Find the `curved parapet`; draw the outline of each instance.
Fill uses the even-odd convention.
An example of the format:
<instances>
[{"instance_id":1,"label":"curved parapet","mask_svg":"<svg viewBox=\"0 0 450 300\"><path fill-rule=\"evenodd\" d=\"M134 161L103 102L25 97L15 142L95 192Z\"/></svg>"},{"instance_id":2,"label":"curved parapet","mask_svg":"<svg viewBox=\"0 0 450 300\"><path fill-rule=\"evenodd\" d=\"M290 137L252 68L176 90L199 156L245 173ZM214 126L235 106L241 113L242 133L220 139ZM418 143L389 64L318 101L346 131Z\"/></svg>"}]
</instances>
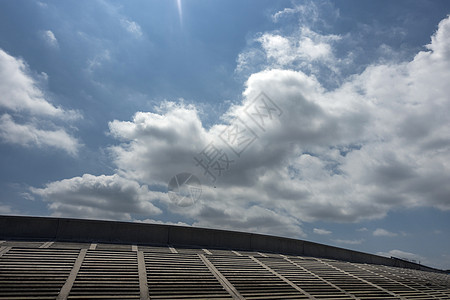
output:
<instances>
[{"instance_id":1,"label":"curved parapet","mask_svg":"<svg viewBox=\"0 0 450 300\"><path fill-rule=\"evenodd\" d=\"M364 263L400 267L427 271L442 272L443 271L411 262L346 249L307 241L260 234L183 226L124 222L45 217L11 216L0 216L0 239L16 239L79 242L97 242L151 245L172 245L215 248L266 252L293 255L298 255L333 259L358 263Z\"/></svg>"}]
</instances>

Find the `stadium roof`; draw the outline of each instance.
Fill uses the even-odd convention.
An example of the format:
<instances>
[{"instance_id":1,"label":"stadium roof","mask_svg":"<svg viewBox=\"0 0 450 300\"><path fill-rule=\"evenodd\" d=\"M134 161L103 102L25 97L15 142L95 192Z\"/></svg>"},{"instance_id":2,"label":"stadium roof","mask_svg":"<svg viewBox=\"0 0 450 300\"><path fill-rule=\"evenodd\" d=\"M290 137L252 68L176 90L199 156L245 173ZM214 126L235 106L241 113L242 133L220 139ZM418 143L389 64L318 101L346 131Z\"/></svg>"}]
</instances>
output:
<instances>
[{"instance_id":1,"label":"stadium roof","mask_svg":"<svg viewBox=\"0 0 450 300\"><path fill-rule=\"evenodd\" d=\"M450 299L450 276L441 271L398 259L387 258L309 242L270 236L238 232L164 225L52 218L0 216L0 299Z\"/></svg>"}]
</instances>

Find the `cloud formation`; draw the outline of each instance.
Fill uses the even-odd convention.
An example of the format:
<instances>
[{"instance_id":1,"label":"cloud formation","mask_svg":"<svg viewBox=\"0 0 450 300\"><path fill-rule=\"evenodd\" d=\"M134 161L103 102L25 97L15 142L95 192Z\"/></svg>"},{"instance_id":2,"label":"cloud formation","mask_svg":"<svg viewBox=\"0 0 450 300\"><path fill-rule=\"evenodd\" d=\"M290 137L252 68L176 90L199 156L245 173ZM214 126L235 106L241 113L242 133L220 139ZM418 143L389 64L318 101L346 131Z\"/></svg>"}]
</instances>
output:
<instances>
[{"instance_id":1,"label":"cloud formation","mask_svg":"<svg viewBox=\"0 0 450 300\"><path fill-rule=\"evenodd\" d=\"M43 39L50 47L57 48L59 47L58 41L54 34L51 30L48 30L41 32L41 35Z\"/></svg>"},{"instance_id":2,"label":"cloud formation","mask_svg":"<svg viewBox=\"0 0 450 300\"><path fill-rule=\"evenodd\" d=\"M383 237L394 237L398 235L397 233L391 232L381 228L377 228L373 233L374 236Z\"/></svg>"},{"instance_id":3,"label":"cloud formation","mask_svg":"<svg viewBox=\"0 0 450 300\"><path fill-rule=\"evenodd\" d=\"M412 253L396 249L385 252L378 252L377 255L389 257L394 257L411 261L428 265L430 264L428 260L425 258L419 255Z\"/></svg>"},{"instance_id":4,"label":"cloud formation","mask_svg":"<svg viewBox=\"0 0 450 300\"><path fill-rule=\"evenodd\" d=\"M19 124L15 122L11 116L7 114L0 115L0 138L5 142L29 147L34 146L43 148L47 146L61 149L72 155L76 155L80 146L79 142L62 129L50 130L46 130L38 129L35 124L31 123Z\"/></svg>"},{"instance_id":5,"label":"cloud formation","mask_svg":"<svg viewBox=\"0 0 450 300\"><path fill-rule=\"evenodd\" d=\"M33 77L28 67L23 60L15 58L4 51L0 48L0 109L4 110L0 118L1 127L0 132L0 137L3 142L21 145L22 146L36 146L41 147L48 146L63 150L72 155L76 155L78 150L81 145L77 139L70 134L65 129L55 125L54 121L58 120L71 121L81 118L81 114L76 111L64 109L56 106L47 100L47 97L39 86L37 81ZM17 120L21 118L30 120L28 122L20 124Z\"/></svg>"},{"instance_id":6,"label":"cloud formation","mask_svg":"<svg viewBox=\"0 0 450 300\"><path fill-rule=\"evenodd\" d=\"M147 185L161 191L172 176L182 172L191 172L201 178L204 188L201 201L191 207L182 209L171 204L164 192L150 196L170 211L195 220L193 225L256 231L296 237L302 236L301 223L314 221L353 222L384 217L392 209L410 207L433 207L443 210L450 210L450 190L447 183L450 179L450 117L447 113L450 109L449 93L450 63L449 47L450 33L450 18L446 17L440 24L429 45L409 62L370 65L362 73L350 77L336 89L326 89L315 76L302 71L302 64L292 64L292 56L304 56L305 61L327 61L332 52L332 41L336 38L322 35L315 40L311 38L314 51L309 51L303 35L294 45L286 37L270 34L262 35L261 45L267 59L281 65L254 73L247 80L242 103L232 106L219 122L206 129L195 106L165 102L153 112L137 112L130 121L115 120L109 123L110 134L119 142L109 148L119 177L134 182L139 186ZM194 158L212 143L231 159L229 170L218 176L218 183L211 183L211 178ZM232 152L224 141L224 132L240 123L255 139L242 153ZM261 91L283 112L269 117L271 111L267 110L262 114L256 114L256 109L264 110L262 103L253 106ZM60 213L63 201L54 196L51 208L56 214ZM334 240L344 244L359 244L363 240ZM70 180L51 184L64 183L68 191L75 182ZM96 211L94 202L85 202L86 207L90 207L93 215ZM378 228L373 234L380 236L387 235L387 231Z\"/></svg>"},{"instance_id":7,"label":"cloud formation","mask_svg":"<svg viewBox=\"0 0 450 300\"><path fill-rule=\"evenodd\" d=\"M328 235L332 233L331 231L323 229L315 228L313 229L313 233L321 235Z\"/></svg>"},{"instance_id":8,"label":"cloud formation","mask_svg":"<svg viewBox=\"0 0 450 300\"><path fill-rule=\"evenodd\" d=\"M162 212L151 203L157 193L149 191L147 186L138 184L134 181L123 178L117 175L107 176L103 175L99 176L84 174L83 176L50 183L43 188L32 188L31 191L35 194L41 196L45 201L49 202L49 208L54 211L54 216L67 217L95 218L119 220L132 220L131 215L152 216Z\"/></svg>"},{"instance_id":9,"label":"cloud formation","mask_svg":"<svg viewBox=\"0 0 450 300\"><path fill-rule=\"evenodd\" d=\"M123 28L137 38L140 38L142 35L143 34L140 25L133 21L131 21L125 18L121 18L120 22Z\"/></svg>"}]
</instances>

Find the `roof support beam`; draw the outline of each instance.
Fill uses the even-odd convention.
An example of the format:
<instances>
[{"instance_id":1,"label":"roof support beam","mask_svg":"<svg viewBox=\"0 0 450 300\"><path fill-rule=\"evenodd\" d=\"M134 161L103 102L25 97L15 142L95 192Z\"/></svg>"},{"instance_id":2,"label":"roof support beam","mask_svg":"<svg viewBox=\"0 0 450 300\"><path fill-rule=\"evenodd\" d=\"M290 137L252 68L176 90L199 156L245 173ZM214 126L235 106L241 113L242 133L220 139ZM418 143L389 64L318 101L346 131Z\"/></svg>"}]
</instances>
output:
<instances>
[{"instance_id":1,"label":"roof support beam","mask_svg":"<svg viewBox=\"0 0 450 300\"><path fill-rule=\"evenodd\" d=\"M12 247L0 247L0 257L4 254L8 252Z\"/></svg>"},{"instance_id":2,"label":"roof support beam","mask_svg":"<svg viewBox=\"0 0 450 300\"><path fill-rule=\"evenodd\" d=\"M309 299L317 299L291 281L268 266L254 257L253 256L249 256L249 258L250 258L264 268L285 282L298 291L307 296L308 296Z\"/></svg>"},{"instance_id":3,"label":"roof support beam","mask_svg":"<svg viewBox=\"0 0 450 300\"><path fill-rule=\"evenodd\" d=\"M203 254L198 254L198 255L203 262L208 268L210 271L216 278L223 287L233 298L234 299L241 300L245 299L237 290L226 278L223 274L220 273L220 272Z\"/></svg>"},{"instance_id":4,"label":"roof support beam","mask_svg":"<svg viewBox=\"0 0 450 300\"><path fill-rule=\"evenodd\" d=\"M64 300L68 298L69 294L74 282L83 262L87 252L87 249L81 249L79 254L70 273L70 274L65 283L61 289L56 299L59 300Z\"/></svg>"},{"instance_id":5,"label":"roof support beam","mask_svg":"<svg viewBox=\"0 0 450 300\"><path fill-rule=\"evenodd\" d=\"M314 258L315 260L320 262L323 264L327 265L327 266L332 268L345 274L348 276L355 278L380 290L391 295L392 296L397 297L403 300L404 299L406 299L404 297L396 294L378 285L368 281L360 277L350 273L346 271L332 265L328 263L327 262L317 258Z\"/></svg>"},{"instance_id":6,"label":"roof support beam","mask_svg":"<svg viewBox=\"0 0 450 300\"><path fill-rule=\"evenodd\" d=\"M138 268L139 276L140 296L140 300L148 300L150 299L149 295L149 291L147 279L147 275L145 261L144 255L142 251L137 251Z\"/></svg>"},{"instance_id":7,"label":"roof support beam","mask_svg":"<svg viewBox=\"0 0 450 300\"><path fill-rule=\"evenodd\" d=\"M339 287L325 279L314 273L302 266L296 263L290 259L286 256L285 255L281 255L284 259L293 265L301 269L307 273L315 277L329 285L340 291L353 299L360 299L355 296L349 293L343 289Z\"/></svg>"}]
</instances>

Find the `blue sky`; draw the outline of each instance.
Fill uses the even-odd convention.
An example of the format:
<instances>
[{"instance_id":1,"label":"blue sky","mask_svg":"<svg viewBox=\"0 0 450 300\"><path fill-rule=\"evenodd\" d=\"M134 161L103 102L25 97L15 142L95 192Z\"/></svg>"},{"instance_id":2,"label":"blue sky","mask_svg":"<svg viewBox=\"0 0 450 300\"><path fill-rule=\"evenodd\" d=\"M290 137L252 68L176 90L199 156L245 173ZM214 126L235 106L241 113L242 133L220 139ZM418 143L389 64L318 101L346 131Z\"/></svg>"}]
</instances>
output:
<instances>
[{"instance_id":1,"label":"blue sky","mask_svg":"<svg viewBox=\"0 0 450 300\"><path fill-rule=\"evenodd\" d=\"M445 1L141 1L0 1L0 214L54 216L168 223L257 232L299 238L367 252L413 259L438 268L450 268L450 192L448 183L450 179L450 87L450 3ZM202 183L202 195L190 206L180 206L169 199L166 186L173 176L184 172L194 174ZM220 151L221 163L226 157L230 163L220 174L211 164L210 174L198 163L206 149ZM229 140L231 130L246 131L241 140ZM264 107L273 109L258 115Z\"/></svg>"}]
</instances>

